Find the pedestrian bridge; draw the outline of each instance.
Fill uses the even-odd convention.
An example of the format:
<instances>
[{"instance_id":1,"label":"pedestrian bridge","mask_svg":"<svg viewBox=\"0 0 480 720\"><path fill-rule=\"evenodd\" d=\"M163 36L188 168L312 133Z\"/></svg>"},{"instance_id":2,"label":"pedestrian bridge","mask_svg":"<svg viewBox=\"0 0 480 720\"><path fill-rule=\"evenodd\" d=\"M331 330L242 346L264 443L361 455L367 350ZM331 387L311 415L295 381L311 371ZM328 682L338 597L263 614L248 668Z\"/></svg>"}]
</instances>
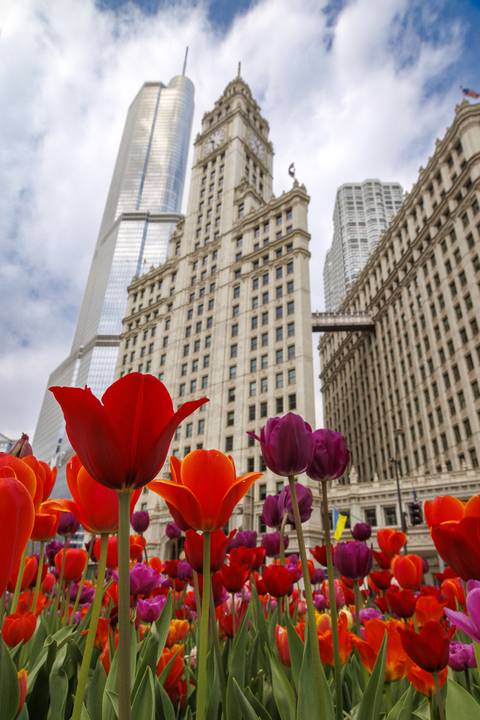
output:
<instances>
[{"instance_id":1,"label":"pedestrian bridge","mask_svg":"<svg viewBox=\"0 0 480 720\"><path fill-rule=\"evenodd\" d=\"M374 332L375 328L375 322L370 315L366 313L347 313L347 314L332 312L312 312L312 331L315 332Z\"/></svg>"}]
</instances>

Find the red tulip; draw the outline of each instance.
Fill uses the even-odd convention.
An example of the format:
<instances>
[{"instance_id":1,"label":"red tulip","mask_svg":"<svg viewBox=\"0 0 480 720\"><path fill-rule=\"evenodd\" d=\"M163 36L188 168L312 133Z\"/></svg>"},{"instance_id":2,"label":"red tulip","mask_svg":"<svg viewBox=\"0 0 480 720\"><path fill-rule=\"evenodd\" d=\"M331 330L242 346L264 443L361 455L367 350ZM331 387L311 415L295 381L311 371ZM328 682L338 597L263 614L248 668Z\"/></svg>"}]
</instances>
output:
<instances>
[{"instance_id":1,"label":"red tulip","mask_svg":"<svg viewBox=\"0 0 480 720\"><path fill-rule=\"evenodd\" d=\"M429 621L438 621L444 616L444 604L439 602L437 598L433 596L428 596L422 595L417 598L415 609L415 616L419 627L423 626Z\"/></svg>"},{"instance_id":2,"label":"red tulip","mask_svg":"<svg viewBox=\"0 0 480 720\"><path fill-rule=\"evenodd\" d=\"M291 665L291 661L290 654L287 629L279 625L276 625L275 630L275 640L278 653L281 661L284 665L289 666Z\"/></svg>"},{"instance_id":3,"label":"red tulip","mask_svg":"<svg viewBox=\"0 0 480 720\"><path fill-rule=\"evenodd\" d=\"M388 555L397 555L405 544L407 537L405 533L389 528L385 528L377 530L377 542L382 552Z\"/></svg>"},{"instance_id":4,"label":"red tulip","mask_svg":"<svg viewBox=\"0 0 480 720\"><path fill-rule=\"evenodd\" d=\"M173 456L170 461L172 481L156 480L149 484L149 488L165 499L168 505L176 510L174 521L181 520L181 527L210 532L225 526L235 506L245 495L253 484L263 473L251 472L237 477L233 459L217 450L198 449L191 452L181 461Z\"/></svg>"},{"instance_id":5,"label":"red tulip","mask_svg":"<svg viewBox=\"0 0 480 720\"><path fill-rule=\"evenodd\" d=\"M249 576L249 568L238 564L231 564L229 565L223 565L220 570L221 577L223 584L227 591L232 593L239 592L243 587Z\"/></svg>"},{"instance_id":6,"label":"red tulip","mask_svg":"<svg viewBox=\"0 0 480 720\"><path fill-rule=\"evenodd\" d=\"M309 550L310 552L318 563L324 567L327 567L327 562L326 545L317 545ZM334 553L334 547L332 547L332 556Z\"/></svg>"},{"instance_id":7,"label":"red tulip","mask_svg":"<svg viewBox=\"0 0 480 720\"><path fill-rule=\"evenodd\" d=\"M286 567L281 565L272 564L267 566L263 569L262 577L268 593L275 597L282 597L290 593L293 588L293 579L292 575Z\"/></svg>"},{"instance_id":8,"label":"red tulip","mask_svg":"<svg viewBox=\"0 0 480 720\"><path fill-rule=\"evenodd\" d=\"M55 387L49 388L61 406L65 417L67 434L84 467L96 481L117 491L123 488L139 488L149 483L156 476L163 465L174 433L179 423L201 405L207 402L207 398L185 403L174 413L171 397L163 383L152 375L136 373L129 373L112 384L103 395L101 401L95 397L89 388Z\"/></svg>"},{"instance_id":9,"label":"red tulip","mask_svg":"<svg viewBox=\"0 0 480 720\"><path fill-rule=\"evenodd\" d=\"M199 573L203 573L203 548L204 540L203 536L190 529L186 534L184 549L186 558L194 570ZM211 571L214 572L220 569L225 561L226 551L228 544L237 531L234 530L227 536L219 529L211 533L210 564Z\"/></svg>"},{"instance_id":10,"label":"red tulip","mask_svg":"<svg viewBox=\"0 0 480 720\"><path fill-rule=\"evenodd\" d=\"M34 500L35 507L37 511L41 504L49 498L54 486L56 480L57 470L56 468L50 468L47 463L39 460L34 455L30 455L23 458L23 462L29 466L36 476L36 490Z\"/></svg>"},{"instance_id":11,"label":"red tulip","mask_svg":"<svg viewBox=\"0 0 480 720\"><path fill-rule=\"evenodd\" d=\"M11 576L16 572L22 555L32 531L35 516L33 501L29 492L23 484L17 480L10 467L0 467L0 598L3 593Z\"/></svg>"},{"instance_id":12,"label":"red tulip","mask_svg":"<svg viewBox=\"0 0 480 720\"><path fill-rule=\"evenodd\" d=\"M115 569L118 565L118 547L117 536L110 536L108 539L106 565L108 569ZM94 557L98 560L100 556L100 539L96 537L94 544L93 553Z\"/></svg>"},{"instance_id":13,"label":"red tulip","mask_svg":"<svg viewBox=\"0 0 480 720\"><path fill-rule=\"evenodd\" d=\"M386 590L390 586L392 578L392 574L387 570L383 570L381 571L374 571L369 574L369 581L371 581L378 590Z\"/></svg>"},{"instance_id":14,"label":"red tulip","mask_svg":"<svg viewBox=\"0 0 480 720\"><path fill-rule=\"evenodd\" d=\"M67 548L59 551L55 556L55 567L60 575L62 565L63 557L65 554L64 573L64 582L79 582L86 564L88 556L86 551L80 548Z\"/></svg>"},{"instance_id":15,"label":"red tulip","mask_svg":"<svg viewBox=\"0 0 480 720\"><path fill-rule=\"evenodd\" d=\"M460 499L450 496L438 496L431 500L424 501L424 509L425 521L429 527L448 521L459 521L465 516L465 505Z\"/></svg>"},{"instance_id":16,"label":"red tulip","mask_svg":"<svg viewBox=\"0 0 480 720\"><path fill-rule=\"evenodd\" d=\"M242 546L243 547L233 548L229 554L231 563L243 565L252 570L258 569L263 564L265 557L265 548L261 547L250 548Z\"/></svg>"},{"instance_id":17,"label":"red tulip","mask_svg":"<svg viewBox=\"0 0 480 720\"><path fill-rule=\"evenodd\" d=\"M447 522L431 527L432 539L439 554L456 572L464 580L474 579L480 581L480 517L474 517L468 516L457 522Z\"/></svg>"},{"instance_id":18,"label":"red tulip","mask_svg":"<svg viewBox=\"0 0 480 720\"><path fill-rule=\"evenodd\" d=\"M60 520L60 516L58 512L52 509L45 509L41 503L39 511L36 512L34 526L31 533L31 539L35 541L46 541L52 539L56 534Z\"/></svg>"},{"instance_id":19,"label":"red tulip","mask_svg":"<svg viewBox=\"0 0 480 720\"><path fill-rule=\"evenodd\" d=\"M381 551L373 551L374 558L378 565L382 569L390 569L392 560L392 556Z\"/></svg>"},{"instance_id":20,"label":"red tulip","mask_svg":"<svg viewBox=\"0 0 480 720\"><path fill-rule=\"evenodd\" d=\"M28 675L26 669L20 669L17 674L19 693L19 700L17 710L17 717L19 717L20 712L24 705L27 693L28 687Z\"/></svg>"},{"instance_id":21,"label":"red tulip","mask_svg":"<svg viewBox=\"0 0 480 720\"><path fill-rule=\"evenodd\" d=\"M33 584L36 578L38 567L38 560L36 556L29 556L25 558L24 569L21 584L21 591L25 590ZM10 592L14 591L16 585L19 567L17 567L10 579L7 587Z\"/></svg>"},{"instance_id":22,"label":"red tulip","mask_svg":"<svg viewBox=\"0 0 480 720\"><path fill-rule=\"evenodd\" d=\"M37 481L35 473L24 460L16 457L7 453L0 453L0 468L10 468L12 472L9 474L15 477L27 490L32 498L33 500L35 498L37 485Z\"/></svg>"},{"instance_id":23,"label":"red tulip","mask_svg":"<svg viewBox=\"0 0 480 720\"><path fill-rule=\"evenodd\" d=\"M450 578L444 579L441 583L441 592L443 599L445 599L448 607L453 610L457 610L457 602L460 607L465 607L465 593L461 579L457 577L455 578Z\"/></svg>"},{"instance_id":24,"label":"red tulip","mask_svg":"<svg viewBox=\"0 0 480 720\"><path fill-rule=\"evenodd\" d=\"M405 589L418 589L423 581L423 561L420 556L413 554L407 555L398 555L393 558L392 563L392 571L395 578L401 587Z\"/></svg>"},{"instance_id":25,"label":"red tulip","mask_svg":"<svg viewBox=\"0 0 480 720\"><path fill-rule=\"evenodd\" d=\"M4 618L2 629L2 635L5 642L9 647L14 647L21 642L25 642L29 640L35 631L37 618L35 614L31 612L22 613L16 612Z\"/></svg>"},{"instance_id":26,"label":"red tulip","mask_svg":"<svg viewBox=\"0 0 480 720\"><path fill-rule=\"evenodd\" d=\"M410 666L407 674L407 678L414 688L426 696L430 696L436 692L435 679L433 674L424 670L417 665L414 664ZM444 686L448 676L448 667L446 667L437 673L437 679L440 689Z\"/></svg>"},{"instance_id":27,"label":"red tulip","mask_svg":"<svg viewBox=\"0 0 480 720\"><path fill-rule=\"evenodd\" d=\"M447 632L441 623L434 621L427 621L418 634L409 628L400 628L399 630L403 646L405 651L412 661L425 671L433 673L441 670L446 667L448 663L450 639L455 632L455 627L451 627Z\"/></svg>"},{"instance_id":28,"label":"red tulip","mask_svg":"<svg viewBox=\"0 0 480 720\"><path fill-rule=\"evenodd\" d=\"M392 612L399 618L411 618L415 610L416 598L411 589L404 589L402 590L396 586L392 585L386 591L385 596L388 604Z\"/></svg>"}]
</instances>

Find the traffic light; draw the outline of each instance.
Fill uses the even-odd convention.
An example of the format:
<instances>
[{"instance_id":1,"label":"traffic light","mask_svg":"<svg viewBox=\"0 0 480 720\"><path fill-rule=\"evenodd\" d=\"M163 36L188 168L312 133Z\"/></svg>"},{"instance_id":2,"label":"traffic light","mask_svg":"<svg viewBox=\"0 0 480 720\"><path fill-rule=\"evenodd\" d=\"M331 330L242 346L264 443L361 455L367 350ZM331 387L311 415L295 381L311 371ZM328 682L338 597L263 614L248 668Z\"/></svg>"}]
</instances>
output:
<instances>
[{"instance_id":1,"label":"traffic light","mask_svg":"<svg viewBox=\"0 0 480 720\"><path fill-rule=\"evenodd\" d=\"M409 503L409 511L410 523L414 526L419 525L423 523L423 516L421 504L416 501L414 501Z\"/></svg>"}]
</instances>

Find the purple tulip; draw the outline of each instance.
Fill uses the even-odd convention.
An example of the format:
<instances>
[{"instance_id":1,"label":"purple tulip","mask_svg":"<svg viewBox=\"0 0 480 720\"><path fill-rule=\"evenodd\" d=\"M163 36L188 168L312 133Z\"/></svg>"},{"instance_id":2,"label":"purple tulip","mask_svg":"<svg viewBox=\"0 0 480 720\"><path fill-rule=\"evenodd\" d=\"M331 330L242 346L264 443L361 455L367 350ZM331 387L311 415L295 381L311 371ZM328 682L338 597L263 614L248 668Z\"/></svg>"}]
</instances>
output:
<instances>
[{"instance_id":1,"label":"purple tulip","mask_svg":"<svg viewBox=\"0 0 480 720\"><path fill-rule=\"evenodd\" d=\"M182 532L181 530L176 523L172 521L173 522L168 522L165 528L165 534L166 534L168 538L172 540L177 539L181 536Z\"/></svg>"},{"instance_id":2,"label":"purple tulip","mask_svg":"<svg viewBox=\"0 0 480 720\"><path fill-rule=\"evenodd\" d=\"M159 618L166 603L166 595L159 595L148 599L137 599L136 610L137 618L142 622L146 622L150 623L155 622Z\"/></svg>"},{"instance_id":3,"label":"purple tulip","mask_svg":"<svg viewBox=\"0 0 480 720\"><path fill-rule=\"evenodd\" d=\"M475 586L467 593L466 602L466 606L468 614L446 608L444 611L450 622L469 637L476 642L480 642L480 586ZM468 583L467 590L472 586Z\"/></svg>"},{"instance_id":4,"label":"purple tulip","mask_svg":"<svg viewBox=\"0 0 480 720\"><path fill-rule=\"evenodd\" d=\"M159 587L163 589L168 589L173 587L173 580L168 576L163 574L159 576Z\"/></svg>"},{"instance_id":5,"label":"purple tulip","mask_svg":"<svg viewBox=\"0 0 480 720\"><path fill-rule=\"evenodd\" d=\"M328 603L326 597L320 592L318 591L313 593L313 602L315 607L317 611L321 612L326 609Z\"/></svg>"},{"instance_id":6,"label":"purple tulip","mask_svg":"<svg viewBox=\"0 0 480 720\"><path fill-rule=\"evenodd\" d=\"M279 554L280 550L280 533L278 531L270 533L265 533L262 537L261 545L265 548L267 557L275 557ZM287 549L289 542L289 537L285 533L284 538L284 548Z\"/></svg>"},{"instance_id":7,"label":"purple tulip","mask_svg":"<svg viewBox=\"0 0 480 720\"><path fill-rule=\"evenodd\" d=\"M464 671L469 668L474 668L477 666L475 656L473 644L462 643L455 641L451 641L449 648L449 656L448 665L455 671Z\"/></svg>"},{"instance_id":8,"label":"purple tulip","mask_svg":"<svg viewBox=\"0 0 480 720\"><path fill-rule=\"evenodd\" d=\"M368 540L371 536L372 532L372 528L368 523L364 522L357 522L354 526L351 532L354 539L358 541L364 541Z\"/></svg>"},{"instance_id":9,"label":"purple tulip","mask_svg":"<svg viewBox=\"0 0 480 720\"><path fill-rule=\"evenodd\" d=\"M298 582L303 574L301 563L299 561L298 555L294 554L286 558L285 566L289 571L292 576L294 582Z\"/></svg>"},{"instance_id":10,"label":"purple tulip","mask_svg":"<svg viewBox=\"0 0 480 720\"><path fill-rule=\"evenodd\" d=\"M145 532L148 528L150 523L149 512L142 510L133 513L131 517L131 525L134 531L141 534Z\"/></svg>"},{"instance_id":11,"label":"purple tulip","mask_svg":"<svg viewBox=\"0 0 480 720\"><path fill-rule=\"evenodd\" d=\"M340 542L335 545L334 560L334 564L341 575L350 579L357 580L366 576L370 571L372 567L373 557L373 549L361 541L353 540L354 541Z\"/></svg>"},{"instance_id":12,"label":"purple tulip","mask_svg":"<svg viewBox=\"0 0 480 720\"><path fill-rule=\"evenodd\" d=\"M45 553L47 557L49 565L54 566L54 561L55 555L64 547L63 543L57 540L53 540L45 545Z\"/></svg>"},{"instance_id":13,"label":"purple tulip","mask_svg":"<svg viewBox=\"0 0 480 720\"><path fill-rule=\"evenodd\" d=\"M159 575L155 570L145 563L136 563L130 571L130 590L133 595L149 595L156 586L157 588L159 581Z\"/></svg>"},{"instance_id":14,"label":"purple tulip","mask_svg":"<svg viewBox=\"0 0 480 720\"><path fill-rule=\"evenodd\" d=\"M95 595L95 588L92 586L86 586L84 585L81 592L79 600L79 604L92 603ZM71 601L74 602L78 593L79 583L71 583L69 590L70 596Z\"/></svg>"},{"instance_id":15,"label":"purple tulip","mask_svg":"<svg viewBox=\"0 0 480 720\"><path fill-rule=\"evenodd\" d=\"M380 610L372 607L369 607L360 609L359 614L360 623L363 624L370 620L375 619L383 619L383 615Z\"/></svg>"},{"instance_id":16,"label":"purple tulip","mask_svg":"<svg viewBox=\"0 0 480 720\"><path fill-rule=\"evenodd\" d=\"M177 566L177 577L181 580L188 581L192 579L192 568L189 562L185 560L179 560Z\"/></svg>"},{"instance_id":17,"label":"purple tulip","mask_svg":"<svg viewBox=\"0 0 480 720\"><path fill-rule=\"evenodd\" d=\"M69 512L61 512L59 524L57 532L62 536L73 535L77 532L80 526L79 522L73 513Z\"/></svg>"},{"instance_id":18,"label":"purple tulip","mask_svg":"<svg viewBox=\"0 0 480 720\"><path fill-rule=\"evenodd\" d=\"M301 416L290 412L283 416L270 418L262 429L259 437L253 433L248 434L260 441L263 458L266 464L271 471L278 475L287 477L304 472L313 460L314 443L310 426L305 422Z\"/></svg>"},{"instance_id":19,"label":"purple tulip","mask_svg":"<svg viewBox=\"0 0 480 720\"><path fill-rule=\"evenodd\" d=\"M274 495L267 495L264 501L260 518L263 523L268 527L273 528L279 528L282 522L285 510L284 501L282 493Z\"/></svg>"},{"instance_id":20,"label":"purple tulip","mask_svg":"<svg viewBox=\"0 0 480 720\"><path fill-rule=\"evenodd\" d=\"M227 552L234 548L241 547L255 548L257 544L257 535L256 531L246 530L242 531L239 531L230 541L227 547Z\"/></svg>"},{"instance_id":21,"label":"purple tulip","mask_svg":"<svg viewBox=\"0 0 480 720\"><path fill-rule=\"evenodd\" d=\"M298 482L295 482L295 487L301 522L303 523L309 520L313 510L313 496L312 492L309 488ZM286 486L280 494L279 499L279 505L283 505L285 510L288 514L288 519L291 524L294 524L293 508L292 504L290 487Z\"/></svg>"},{"instance_id":22,"label":"purple tulip","mask_svg":"<svg viewBox=\"0 0 480 720\"><path fill-rule=\"evenodd\" d=\"M426 558L422 558L423 568L423 573L426 574L429 572L430 566L428 561Z\"/></svg>"},{"instance_id":23,"label":"purple tulip","mask_svg":"<svg viewBox=\"0 0 480 720\"><path fill-rule=\"evenodd\" d=\"M321 567L315 567L313 573L311 577L311 581L312 585L315 585L321 583L325 578L326 577L324 569Z\"/></svg>"},{"instance_id":24,"label":"purple tulip","mask_svg":"<svg viewBox=\"0 0 480 720\"><path fill-rule=\"evenodd\" d=\"M314 449L313 458L306 471L308 476L313 479L319 481L326 481L338 478L343 474L349 462L350 454L344 436L340 433L326 428L317 430L312 433L314 444Z\"/></svg>"}]
</instances>

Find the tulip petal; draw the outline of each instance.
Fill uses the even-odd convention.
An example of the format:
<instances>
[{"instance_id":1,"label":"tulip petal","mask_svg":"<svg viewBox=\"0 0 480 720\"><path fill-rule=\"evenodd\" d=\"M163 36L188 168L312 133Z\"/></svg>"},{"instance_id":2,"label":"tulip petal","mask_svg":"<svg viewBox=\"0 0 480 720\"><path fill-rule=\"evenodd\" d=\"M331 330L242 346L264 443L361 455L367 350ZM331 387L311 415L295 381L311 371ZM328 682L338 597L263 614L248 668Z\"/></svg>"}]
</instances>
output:
<instances>
[{"instance_id":1,"label":"tulip petal","mask_svg":"<svg viewBox=\"0 0 480 720\"><path fill-rule=\"evenodd\" d=\"M37 482L35 471L29 466L29 458L34 456L26 456L25 460L20 459L6 453L0 453L0 467L9 467L12 469L17 480L25 486L32 498L35 498Z\"/></svg>"},{"instance_id":2,"label":"tulip petal","mask_svg":"<svg viewBox=\"0 0 480 720\"><path fill-rule=\"evenodd\" d=\"M201 530L205 530L204 526L202 509L197 499L191 490L183 485L163 480L154 480L148 484L149 489L159 495L169 504L176 508L189 526L194 529Z\"/></svg>"},{"instance_id":3,"label":"tulip petal","mask_svg":"<svg viewBox=\"0 0 480 720\"><path fill-rule=\"evenodd\" d=\"M466 602L467 610L472 621L478 630L478 634L480 635L480 589L477 588L470 591L467 595Z\"/></svg>"},{"instance_id":4,"label":"tulip petal","mask_svg":"<svg viewBox=\"0 0 480 720\"><path fill-rule=\"evenodd\" d=\"M465 507L463 502L457 498L452 496L438 496L431 500L425 501L424 506L425 521L429 527L448 521L459 521L464 517L465 511Z\"/></svg>"},{"instance_id":5,"label":"tulip petal","mask_svg":"<svg viewBox=\"0 0 480 720\"><path fill-rule=\"evenodd\" d=\"M240 476L234 484L230 488L225 495L219 505L217 514L214 523L216 529L224 526L228 520L234 508L237 504L248 492L253 483L262 476L262 472L251 472Z\"/></svg>"},{"instance_id":6,"label":"tulip petal","mask_svg":"<svg viewBox=\"0 0 480 720\"><path fill-rule=\"evenodd\" d=\"M471 619L464 613L458 611L454 611L446 607L444 611L450 622L459 630L466 633L470 638L477 642L480 642L480 627L477 627Z\"/></svg>"},{"instance_id":7,"label":"tulip petal","mask_svg":"<svg viewBox=\"0 0 480 720\"><path fill-rule=\"evenodd\" d=\"M465 506L465 517L480 517L480 495L476 495L471 497L468 501Z\"/></svg>"}]
</instances>

